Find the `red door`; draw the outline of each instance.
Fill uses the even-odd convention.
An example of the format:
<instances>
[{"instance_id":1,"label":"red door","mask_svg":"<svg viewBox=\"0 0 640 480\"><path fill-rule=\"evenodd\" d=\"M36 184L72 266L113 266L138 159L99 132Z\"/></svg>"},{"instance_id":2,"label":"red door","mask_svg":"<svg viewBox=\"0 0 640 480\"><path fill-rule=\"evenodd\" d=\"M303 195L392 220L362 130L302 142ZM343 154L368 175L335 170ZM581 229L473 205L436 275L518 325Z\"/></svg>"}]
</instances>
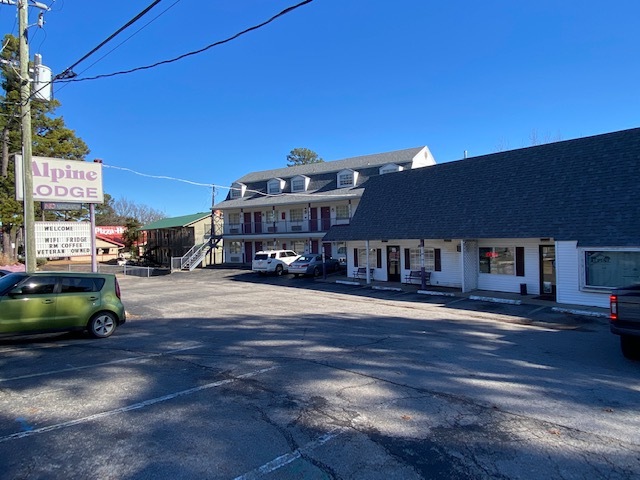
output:
<instances>
[{"instance_id":1,"label":"red door","mask_svg":"<svg viewBox=\"0 0 640 480\"><path fill-rule=\"evenodd\" d=\"M317 208L311 208L310 211L310 231L318 231L318 219Z\"/></svg>"},{"instance_id":2,"label":"red door","mask_svg":"<svg viewBox=\"0 0 640 480\"><path fill-rule=\"evenodd\" d=\"M245 242L244 249L245 253L245 257L244 262L247 263L251 263L251 262L253 258L252 246L252 242Z\"/></svg>"},{"instance_id":3,"label":"red door","mask_svg":"<svg viewBox=\"0 0 640 480\"><path fill-rule=\"evenodd\" d=\"M330 230L329 229L331 225L330 218L330 207L321 207L321 230L324 231Z\"/></svg>"},{"instance_id":4,"label":"red door","mask_svg":"<svg viewBox=\"0 0 640 480\"><path fill-rule=\"evenodd\" d=\"M245 211L244 216L244 228L243 233L247 234L252 233L251 224L251 213Z\"/></svg>"},{"instance_id":5,"label":"red door","mask_svg":"<svg viewBox=\"0 0 640 480\"><path fill-rule=\"evenodd\" d=\"M319 244L317 240L312 240L311 243L311 253L315 254L319 253L319 249L318 251Z\"/></svg>"},{"instance_id":6,"label":"red door","mask_svg":"<svg viewBox=\"0 0 640 480\"><path fill-rule=\"evenodd\" d=\"M254 225L255 233L262 233L262 216L261 212L254 212Z\"/></svg>"}]
</instances>

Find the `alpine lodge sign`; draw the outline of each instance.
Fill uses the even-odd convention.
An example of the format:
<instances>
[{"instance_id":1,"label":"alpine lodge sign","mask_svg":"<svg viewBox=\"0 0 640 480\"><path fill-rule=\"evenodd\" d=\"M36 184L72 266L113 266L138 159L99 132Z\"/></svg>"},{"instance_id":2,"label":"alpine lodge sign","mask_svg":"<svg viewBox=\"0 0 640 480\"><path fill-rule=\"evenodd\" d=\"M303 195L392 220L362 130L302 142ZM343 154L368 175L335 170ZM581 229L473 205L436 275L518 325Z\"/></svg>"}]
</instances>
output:
<instances>
[{"instance_id":1,"label":"alpine lodge sign","mask_svg":"<svg viewBox=\"0 0 640 480\"><path fill-rule=\"evenodd\" d=\"M46 157L32 156L33 185L33 200L44 202L68 202L92 204L102 204L104 199L102 183L102 164L97 162L88 162L76 160L65 160ZM21 155L15 155L16 183L16 200L23 200L23 185L19 179L23 178L22 168L23 164L23 159Z\"/></svg>"}]
</instances>

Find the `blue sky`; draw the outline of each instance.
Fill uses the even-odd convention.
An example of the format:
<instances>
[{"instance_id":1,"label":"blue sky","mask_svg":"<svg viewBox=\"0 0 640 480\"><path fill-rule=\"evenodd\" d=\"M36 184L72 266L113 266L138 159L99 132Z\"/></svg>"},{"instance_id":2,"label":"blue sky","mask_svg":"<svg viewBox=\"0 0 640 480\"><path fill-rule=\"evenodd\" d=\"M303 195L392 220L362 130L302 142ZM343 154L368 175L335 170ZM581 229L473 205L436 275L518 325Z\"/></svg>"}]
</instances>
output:
<instances>
[{"instance_id":1,"label":"blue sky","mask_svg":"<svg viewBox=\"0 0 640 480\"><path fill-rule=\"evenodd\" d=\"M284 167L289 150L300 146L312 149L327 161L424 145L429 147L438 163L473 156L532 145L532 141L562 140L637 127L640 108L640 28L640 1L621 0L607 4L590 0L486 1L435 2L424 0L314 0L268 25L221 46L171 64L126 75L55 85L55 97L63 104L57 113L92 149L88 159L101 158L106 166L125 168L148 175L164 176L226 187L248 172ZM267 19L300 0L163 0L145 17L75 69L80 78L116 72L169 59L226 38ZM150 4L153 0L116 0L109 2L66 0L43 0L51 6L43 29L30 28L30 52L43 55L43 63L59 74ZM104 168L104 191L176 216L209 210L211 203L211 188L172 180L150 178L114 168ZM16 7L0 4L0 27L16 35ZM217 187L216 203L223 200L228 190ZM30 8L30 23L35 23L39 10Z\"/></svg>"}]
</instances>

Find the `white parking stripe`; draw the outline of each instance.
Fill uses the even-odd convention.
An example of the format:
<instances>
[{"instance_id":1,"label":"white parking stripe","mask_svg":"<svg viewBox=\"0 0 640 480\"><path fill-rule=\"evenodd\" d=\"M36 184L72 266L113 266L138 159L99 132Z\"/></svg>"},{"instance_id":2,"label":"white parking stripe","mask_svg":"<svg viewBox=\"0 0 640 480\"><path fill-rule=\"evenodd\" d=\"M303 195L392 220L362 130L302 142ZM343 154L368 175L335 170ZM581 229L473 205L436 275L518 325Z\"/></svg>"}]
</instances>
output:
<instances>
[{"instance_id":1,"label":"white parking stripe","mask_svg":"<svg viewBox=\"0 0 640 480\"><path fill-rule=\"evenodd\" d=\"M56 374L65 372L74 371L98 367L123 363L133 362L138 360L151 358L160 356L169 355L180 352L193 349L199 348L203 345L198 345L169 351L165 352L146 355L135 357L129 357L122 359L102 363L86 365L57 370L42 372L14 377L4 378L0 378L0 383L10 381Z\"/></svg>"},{"instance_id":2,"label":"white parking stripe","mask_svg":"<svg viewBox=\"0 0 640 480\"><path fill-rule=\"evenodd\" d=\"M294 452L280 456L269 462L249 472L234 478L234 480L254 480L281 468L301 457L305 453L310 451L326 443L347 430L346 428L336 428L325 434L319 438L295 450Z\"/></svg>"},{"instance_id":3,"label":"white parking stripe","mask_svg":"<svg viewBox=\"0 0 640 480\"><path fill-rule=\"evenodd\" d=\"M233 378L215 382L151 399L114 410L103 412L85 417L28 431L19 432L2 437L0 437L0 443L61 429L72 426L115 415L150 406L152 405L195 393L208 389L230 384L240 379L249 378L276 369L276 366L270 367L239 375Z\"/></svg>"}]
</instances>

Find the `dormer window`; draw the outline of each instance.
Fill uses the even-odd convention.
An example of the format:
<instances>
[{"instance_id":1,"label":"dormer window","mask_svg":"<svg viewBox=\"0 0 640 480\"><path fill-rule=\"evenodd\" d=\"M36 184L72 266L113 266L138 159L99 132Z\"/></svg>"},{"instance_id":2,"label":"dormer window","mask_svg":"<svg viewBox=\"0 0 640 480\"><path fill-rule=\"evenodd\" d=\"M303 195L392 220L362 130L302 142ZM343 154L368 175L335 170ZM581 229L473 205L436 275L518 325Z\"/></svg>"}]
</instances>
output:
<instances>
[{"instance_id":1,"label":"dormer window","mask_svg":"<svg viewBox=\"0 0 640 480\"><path fill-rule=\"evenodd\" d=\"M350 170L344 170L338 173L337 180L337 184L338 188L342 188L351 187L355 186L357 179L357 172L349 169Z\"/></svg>"},{"instance_id":2,"label":"dormer window","mask_svg":"<svg viewBox=\"0 0 640 480\"><path fill-rule=\"evenodd\" d=\"M232 184L230 195L230 198L235 199L244 197L244 195L246 192L246 185L241 183L236 182Z\"/></svg>"},{"instance_id":3,"label":"dormer window","mask_svg":"<svg viewBox=\"0 0 640 480\"><path fill-rule=\"evenodd\" d=\"M292 177L291 182L291 192L303 192L307 190L310 181L309 177L304 176L302 175Z\"/></svg>"},{"instance_id":4,"label":"dormer window","mask_svg":"<svg viewBox=\"0 0 640 480\"><path fill-rule=\"evenodd\" d=\"M380 166L379 173L380 175L402 171L403 167L396 164L388 164L381 167Z\"/></svg>"},{"instance_id":5,"label":"dormer window","mask_svg":"<svg viewBox=\"0 0 640 480\"><path fill-rule=\"evenodd\" d=\"M284 180L283 180L279 178L275 178L268 181L267 186L267 193L270 194L278 194L282 193L282 190L284 186Z\"/></svg>"}]
</instances>

